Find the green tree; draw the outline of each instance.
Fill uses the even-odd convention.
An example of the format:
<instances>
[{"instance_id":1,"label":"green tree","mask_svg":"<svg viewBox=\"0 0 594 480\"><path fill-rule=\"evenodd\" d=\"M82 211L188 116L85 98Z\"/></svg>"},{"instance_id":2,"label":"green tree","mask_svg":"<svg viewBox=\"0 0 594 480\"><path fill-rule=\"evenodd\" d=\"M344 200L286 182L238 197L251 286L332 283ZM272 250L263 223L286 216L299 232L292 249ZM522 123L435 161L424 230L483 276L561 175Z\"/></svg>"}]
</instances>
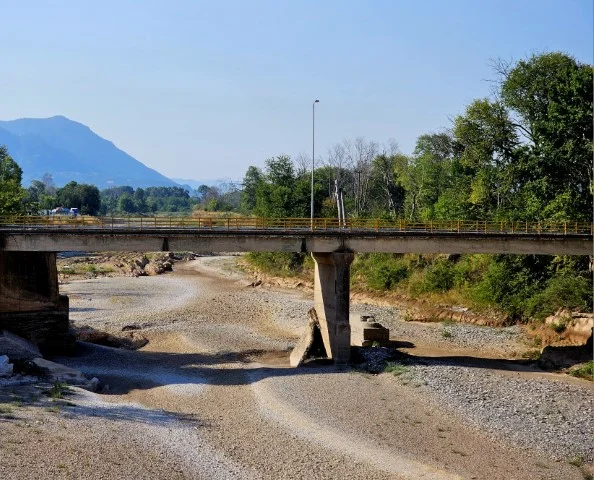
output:
<instances>
[{"instance_id":1,"label":"green tree","mask_svg":"<svg viewBox=\"0 0 594 480\"><path fill-rule=\"evenodd\" d=\"M572 218L591 219L592 205L593 111L593 83L592 66L580 63L570 56L559 52L535 55L528 59L520 61L512 67L500 66L499 70L502 75L501 96L506 106L515 112L518 121L515 125L527 141L524 154L521 158L517 169L522 187L523 203L528 206L528 215L533 218L567 219Z\"/></svg>"},{"instance_id":2,"label":"green tree","mask_svg":"<svg viewBox=\"0 0 594 480\"><path fill-rule=\"evenodd\" d=\"M26 191L21 186L22 174L22 170L9 154L6 146L0 146L0 215L15 213L23 213L25 210L25 203L27 195Z\"/></svg>"},{"instance_id":3,"label":"green tree","mask_svg":"<svg viewBox=\"0 0 594 480\"><path fill-rule=\"evenodd\" d=\"M87 184L79 184L75 181L71 181L63 187L57 190L56 197L57 201L62 207L69 208L78 208L79 212L84 215L95 215L99 212L101 205L101 198L99 190L96 186Z\"/></svg>"},{"instance_id":4,"label":"green tree","mask_svg":"<svg viewBox=\"0 0 594 480\"><path fill-rule=\"evenodd\" d=\"M245 212L252 212L256 206L257 198L257 190L263 180L263 175L260 169L254 166L249 166L243 180L243 189L241 193L240 206L241 210Z\"/></svg>"}]
</instances>

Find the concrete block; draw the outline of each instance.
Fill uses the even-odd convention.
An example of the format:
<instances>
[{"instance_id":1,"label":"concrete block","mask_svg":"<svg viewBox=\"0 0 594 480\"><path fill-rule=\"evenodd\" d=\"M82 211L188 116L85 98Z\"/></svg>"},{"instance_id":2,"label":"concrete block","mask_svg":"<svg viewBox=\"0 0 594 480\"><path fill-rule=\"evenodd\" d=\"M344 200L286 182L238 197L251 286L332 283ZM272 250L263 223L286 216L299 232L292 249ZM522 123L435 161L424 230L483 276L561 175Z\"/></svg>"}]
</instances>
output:
<instances>
[{"instance_id":1,"label":"concrete block","mask_svg":"<svg viewBox=\"0 0 594 480\"><path fill-rule=\"evenodd\" d=\"M389 329L376 322L374 316L362 315L350 315L351 335L351 345L356 346L370 346L375 342L383 346L389 344Z\"/></svg>"}]
</instances>

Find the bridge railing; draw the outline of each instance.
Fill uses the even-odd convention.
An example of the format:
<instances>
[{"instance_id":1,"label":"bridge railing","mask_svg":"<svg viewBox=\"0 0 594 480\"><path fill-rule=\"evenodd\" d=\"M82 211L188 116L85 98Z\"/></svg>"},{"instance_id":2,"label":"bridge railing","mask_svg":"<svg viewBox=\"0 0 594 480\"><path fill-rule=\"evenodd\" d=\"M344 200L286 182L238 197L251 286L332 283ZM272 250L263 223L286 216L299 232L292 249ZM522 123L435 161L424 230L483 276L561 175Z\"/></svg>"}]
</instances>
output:
<instances>
[{"instance_id":1,"label":"bridge railing","mask_svg":"<svg viewBox=\"0 0 594 480\"><path fill-rule=\"evenodd\" d=\"M125 216L120 217L66 216L0 216L0 228L31 230L50 229L85 229L150 231L155 230L215 230L234 231L241 230L308 231L312 229L312 222L310 218L269 218L247 217L223 217ZM338 231L436 233L465 234L529 234L590 235L594 233L592 223L568 221L560 222L494 221L457 220L409 221L405 219L384 219L356 218L341 222L333 218L314 218L313 223L313 231Z\"/></svg>"}]
</instances>

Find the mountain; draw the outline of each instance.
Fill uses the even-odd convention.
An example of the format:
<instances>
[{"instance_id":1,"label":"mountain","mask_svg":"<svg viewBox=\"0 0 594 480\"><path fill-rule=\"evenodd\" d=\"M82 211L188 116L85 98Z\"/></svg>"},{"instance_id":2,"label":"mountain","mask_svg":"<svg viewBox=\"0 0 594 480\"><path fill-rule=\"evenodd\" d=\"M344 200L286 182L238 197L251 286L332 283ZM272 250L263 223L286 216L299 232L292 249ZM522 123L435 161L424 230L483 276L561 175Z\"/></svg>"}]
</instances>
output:
<instances>
[{"instance_id":1,"label":"mountain","mask_svg":"<svg viewBox=\"0 0 594 480\"><path fill-rule=\"evenodd\" d=\"M23 170L23 184L27 185L34 179L40 179L44 173L51 173L57 186L61 186L72 180L81 183L90 183L102 188L118 185L129 185L133 187L164 186L178 186L175 182L148 167L118 148L111 142L95 134L89 127L62 116L55 116L50 118L40 119L26 118L8 121L0 121L0 145L6 145L10 154Z\"/></svg>"}]
</instances>

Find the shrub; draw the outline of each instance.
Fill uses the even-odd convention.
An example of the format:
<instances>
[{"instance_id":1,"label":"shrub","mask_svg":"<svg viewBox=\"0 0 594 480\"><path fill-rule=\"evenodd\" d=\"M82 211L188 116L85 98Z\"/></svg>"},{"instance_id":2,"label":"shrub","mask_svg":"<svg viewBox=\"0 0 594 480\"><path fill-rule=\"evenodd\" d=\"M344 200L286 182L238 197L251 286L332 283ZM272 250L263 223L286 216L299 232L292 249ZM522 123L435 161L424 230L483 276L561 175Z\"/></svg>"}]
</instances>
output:
<instances>
[{"instance_id":1,"label":"shrub","mask_svg":"<svg viewBox=\"0 0 594 480\"><path fill-rule=\"evenodd\" d=\"M384 369L384 373L391 373L396 376L398 376L409 372L409 367L397 362L387 362Z\"/></svg>"},{"instance_id":2,"label":"shrub","mask_svg":"<svg viewBox=\"0 0 594 480\"><path fill-rule=\"evenodd\" d=\"M361 277L369 288L376 290L390 290L409 276L410 270L403 256L399 255L385 254L368 254L357 256L353 265L353 276Z\"/></svg>"},{"instance_id":3,"label":"shrub","mask_svg":"<svg viewBox=\"0 0 594 480\"><path fill-rule=\"evenodd\" d=\"M439 259L431 266L425 270L425 273L422 286L423 291L428 292L444 292L450 289L454 286L454 265L444 259Z\"/></svg>"},{"instance_id":4,"label":"shrub","mask_svg":"<svg viewBox=\"0 0 594 480\"><path fill-rule=\"evenodd\" d=\"M567 272L549 279L544 290L530 298L527 303L527 313L535 318L542 319L555 313L559 308L578 309L585 311L592 311L592 284L591 279L579 276L571 276ZM564 324L560 331L564 330Z\"/></svg>"},{"instance_id":5,"label":"shrub","mask_svg":"<svg viewBox=\"0 0 594 480\"><path fill-rule=\"evenodd\" d=\"M262 253L253 252L247 255L248 260L259 269L272 274L277 275L290 276L295 275L302 270L305 258L305 253L264 252Z\"/></svg>"},{"instance_id":6,"label":"shrub","mask_svg":"<svg viewBox=\"0 0 594 480\"><path fill-rule=\"evenodd\" d=\"M592 360L570 371L569 374L576 377L583 378L590 380L594 380L594 362Z\"/></svg>"}]
</instances>

